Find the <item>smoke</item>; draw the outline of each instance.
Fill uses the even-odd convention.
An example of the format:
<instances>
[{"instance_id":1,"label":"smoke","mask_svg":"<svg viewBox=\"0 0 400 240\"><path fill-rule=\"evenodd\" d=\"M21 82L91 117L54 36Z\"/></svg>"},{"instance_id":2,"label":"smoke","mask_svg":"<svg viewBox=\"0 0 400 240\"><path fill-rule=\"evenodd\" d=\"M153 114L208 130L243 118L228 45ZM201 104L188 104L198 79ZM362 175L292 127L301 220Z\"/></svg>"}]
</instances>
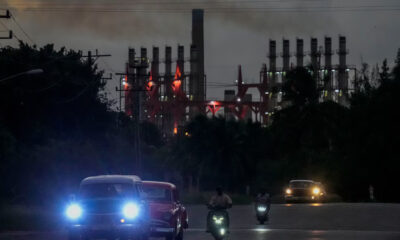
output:
<instances>
[{"instance_id":1,"label":"smoke","mask_svg":"<svg viewBox=\"0 0 400 240\"><path fill-rule=\"evenodd\" d=\"M135 0L127 1L99 0L87 0L83 1L71 0L7 0L0 6L10 8L20 18L29 23L36 33L42 33L64 29L65 33L89 33L109 39L166 38L187 38L191 25L191 8L205 8L206 28L219 27L228 24L264 34L281 36L287 34L299 33L310 34L318 32L333 22L329 14L307 13L294 11L309 6L303 1L254 1L248 2L241 0L194 0L190 1L184 0ZM313 1L312 6L317 6Z\"/></svg>"}]
</instances>

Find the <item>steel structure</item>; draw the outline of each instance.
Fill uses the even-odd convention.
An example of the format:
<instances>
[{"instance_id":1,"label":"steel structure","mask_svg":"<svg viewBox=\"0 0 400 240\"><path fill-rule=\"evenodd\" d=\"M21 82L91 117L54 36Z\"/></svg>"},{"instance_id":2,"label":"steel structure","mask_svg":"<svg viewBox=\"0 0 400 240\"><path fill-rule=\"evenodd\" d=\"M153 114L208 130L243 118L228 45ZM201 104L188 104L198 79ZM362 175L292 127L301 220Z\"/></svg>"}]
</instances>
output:
<instances>
[{"instance_id":1,"label":"steel structure","mask_svg":"<svg viewBox=\"0 0 400 240\"><path fill-rule=\"evenodd\" d=\"M318 46L318 39L311 37L309 54L311 60L305 64L304 57L306 56L303 39L296 39L296 54L291 54L290 49L290 42L287 38L282 40L282 68L277 68L277 45L275 40L269 40L269 70L266 63L262 65L258 83L244 83L241 66L238 67L238 75L236 83L236 90L226 90L224 101L206 100L207 81L204 72L204 55L203 10L193 10L193 17L192 43L190 47L190 58L185 58L185 46L178 45L176 58L173 62L171 46L165 47L165 59L160 60L160 52L158 47L152 47L152 58L147 57L147 49L141 48L140 57L136 57L135 49L129 49L129 61L126 67L126 74L122 83L125 94L125 112L139 121L149 121L157 124L166 136L177 134L180 128L190 119L200 114L216 115L219 110L223 108L226 117L242 120L250 118L266 125L275 111L287 105L282 97L284 93L282 87L286 80L286 73L295 67L310 66L310 72L315 79L321 92L320 101L331 100L346 105L348 95L351 90L349 82L350 70L356 74L356 69L347 65L346 58L348 51L346 47L346 37L339 36L339 65L332 65L332 39L326 36L324 48ZM252 97L249 93L249 89L254 89L258 92L260 97L258 101L252 101ZM293 55L296 59L296 66L290 61ZM160 64L164 64L164 72L160 72ZM325 63L321 64L321 55L323 55ZM189 71L185 71L186 65L190 65Z\"/></svg>"}]
</instances>

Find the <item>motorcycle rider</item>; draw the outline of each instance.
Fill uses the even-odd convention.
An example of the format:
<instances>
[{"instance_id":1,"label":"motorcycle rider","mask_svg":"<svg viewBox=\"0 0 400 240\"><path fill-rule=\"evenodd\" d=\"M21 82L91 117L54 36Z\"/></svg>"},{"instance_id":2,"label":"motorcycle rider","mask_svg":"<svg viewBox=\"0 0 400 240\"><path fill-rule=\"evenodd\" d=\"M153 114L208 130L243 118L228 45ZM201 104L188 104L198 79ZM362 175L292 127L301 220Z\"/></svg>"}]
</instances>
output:
<instances>
[{"instance_id":1,"label":"motorcycle rider","mask_svg":"<svg viewBox=\"0 0 400 240\"><path fill-rule=\"evenodd\" d=\"M267 207L267 214L269 214L271 202L271 198L270 195L265 188L262 188L258 194L257 194L255 207L257 211L257 205L261 204L265 204Z\"/></svg>"},{"instance_id":2,"label":"motorcycle rider","mask_svg":"<svg viewBox=\"0 0 400 240\"><path fill-rule=\"evenodd\" d=\"M225 210L232 207L232 201L230 197L226 194L223 191L222 187L217 187L216 190L216 194L212 196L210 200L208 205L210 210L207 216L207 232L209 232L210 228L211 217L213 216L214 211L219 210ZM228 226L229 226L229 216L227 212L226 213L226 217Z\"/></svg>"}]
</instances>

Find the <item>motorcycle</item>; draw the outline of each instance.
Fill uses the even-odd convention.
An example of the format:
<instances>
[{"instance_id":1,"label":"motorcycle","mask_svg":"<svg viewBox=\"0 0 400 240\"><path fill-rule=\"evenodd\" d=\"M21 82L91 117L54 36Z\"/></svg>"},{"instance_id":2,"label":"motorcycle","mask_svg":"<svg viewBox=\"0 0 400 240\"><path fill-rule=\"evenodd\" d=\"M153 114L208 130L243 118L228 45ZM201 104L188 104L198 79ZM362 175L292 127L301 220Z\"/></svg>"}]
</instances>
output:
<instances>
[{"instance_id":1,"label":"motorcycle","mask_svg":"<svg viewBox=\"0 0 400 240\"><path fill-rule=\"evenodd\" d=\"M256 215L257 219L260 224L263 224L269 220L269 209L267 204L256 204Z\"/></svg>"},{"instance_id":2,"label":"motorcycle","mask_svg":"<svg viewBox=\"0 0 400 240\"><path fill-rule=\"evenodd\" d=\"M220 240L227 239L229 231L228 232L229 226L229 215L225 208L216 208L209 206L208 207L210 211L210 215L208 221L210 221L208 224L209 228L209 232L211 233L215 240Z\"/></svg>"}]
</instances>

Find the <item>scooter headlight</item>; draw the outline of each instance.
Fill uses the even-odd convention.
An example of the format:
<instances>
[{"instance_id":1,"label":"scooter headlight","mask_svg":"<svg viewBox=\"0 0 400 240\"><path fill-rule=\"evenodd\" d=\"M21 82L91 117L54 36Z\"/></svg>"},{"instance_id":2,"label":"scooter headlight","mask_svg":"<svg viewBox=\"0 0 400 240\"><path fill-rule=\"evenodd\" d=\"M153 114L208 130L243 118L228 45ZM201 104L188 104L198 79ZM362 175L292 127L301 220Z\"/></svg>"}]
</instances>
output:
<instances>
[{"instance_id":1,"label":"scooter headlight","mask_svg":"<svg viewBox=\"0 0 400 240\"><path fill-rule=\"evenodd\" d=\"M139 214L139 208L137 204L133 203L127 203L123 208L123 215L128 219L135 219Z\"/></svg>"},{"instance_id":2,"label":"scooter headlight","mask_svg":"<svg viewBox=\"0 0 400 240\"><path fill-rule=\"evenodd\" d=\"M69 219L74 220L75 220L81 217L83 212L81 207L77 204L72 204L68 206L66 211L66 215Z\"/></svg>"},{"instance_id":3,"label":"scooter headlight","mask_svg":"<svg viewBox=\"0 0 400 240\"><path fill-rule=\"evenodd\" d=\"M215 224L219 225L223 223L224 217L213 216L213 221L214 219Z\"/></svg>"},{"instance_id":4,"label":"scooter headlight","mask_svg":"<svg viewBox=\"0 0 400 240\"><path fill-rule=\"evenodd\" d=\"M263 206L258 206L257 209L257 211L261 212L265 212L267 209L267 207Z\"/></svg>"},{"instance_id":5,"label":"scooter headlight","mask_svg":"<svg viewBox=\"0 0 400 240\"><path fill-rule=\"evenodd\" d=\"M220 231L220 235L225 235L226 231L224 228L221 228Z\"/></svg>"}]
</instances>

